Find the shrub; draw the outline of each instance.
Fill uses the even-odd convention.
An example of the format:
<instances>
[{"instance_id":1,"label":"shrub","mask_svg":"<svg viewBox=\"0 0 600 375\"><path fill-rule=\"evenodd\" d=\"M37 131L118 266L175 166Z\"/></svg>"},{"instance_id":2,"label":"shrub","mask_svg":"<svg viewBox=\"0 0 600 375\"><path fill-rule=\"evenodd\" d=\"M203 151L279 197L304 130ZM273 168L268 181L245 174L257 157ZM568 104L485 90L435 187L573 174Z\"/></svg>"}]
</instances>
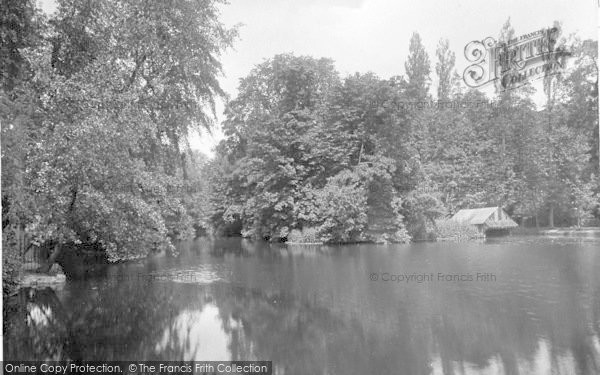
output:
<instances>
[{"instance_id":1,"label":"shrub","mask_svg":"<svg viewBox=\"0 0 600 375\"><path fill-rule=\"evenodd\" d=\"M290 232L287 237L287 242L294 243L318 243L322 242L319 237L317 229L312 227L306 227L300 230L295 229Z\"/></svg>"},{"instance_id":2,"label":"shrub","mask_svg":"<svg viewBox=\"0 0 600 375\"><path fill-rule=\"evenodd\" d=\"M307 187L304 191L303 198L296 207L297 215L302 227L315 227L319 241L333 243L355 242L361 239L368 223L367 216L367 201L366 190L360 180L360 176L347 169L328 179L323 188L317 188Z\"/></svg>"},{"instance_id":3,"label":"shrub","mask_svg":"<svg viewBox=\"0 0 600 375\"><path fill-rule=\"evenodd\" d=\"M2 269L3 291L3 295L7 296L18 289L19 281L19 271L21 267L21 259L16 245L9 240L7 233L10 231L6 230L2 232Z\"/></svg>"},{"instance_id":4,"label":"shrub","mask_svg":"<svg viewBox=\"0 0 600 375\"><path fill-rule=\"evenodd\" d=\"M409 243L411 242L411 238L406 229L405 228L401 228L391 236L389 237L389 241L395 243Z\"/></svg>"},{"instance_id":5,"label":"shrub","mask_svg":"<svg viewBox=\"0 0 600 375\"><path fill-rule=\"evenodd\" d=\"M436 224L435 237L438 240L466 240L483 237L483 235L478 231L476 227L468 224L446 219L441 220L436 220Z\"/></svg>"}]
</instances>

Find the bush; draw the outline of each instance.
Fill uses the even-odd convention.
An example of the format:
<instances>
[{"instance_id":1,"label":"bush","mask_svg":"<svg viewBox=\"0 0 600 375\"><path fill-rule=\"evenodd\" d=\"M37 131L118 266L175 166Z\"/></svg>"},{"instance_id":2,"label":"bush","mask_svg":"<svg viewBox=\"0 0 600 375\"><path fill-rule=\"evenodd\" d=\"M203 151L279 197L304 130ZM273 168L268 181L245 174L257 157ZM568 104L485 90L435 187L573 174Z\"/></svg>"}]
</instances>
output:
<instances>
[{"instance_id":1,"label":"bush","mask_svg":"<svg viewBox=\"0 0 600 375\"><path fill-rule=\"evenodd\" d=\"M287 237L287 242L294 243L319 243L323 242L319 238L317 229L310 227L306 227L301 230L295 229L290 232Z\"/></svg>"},{"instance_id":2,"label":"bush","mask_svg":"<svg viewBox=\"0 0 600 375\"><path fill-rule=\"evenodd\" d=\"M326 185L320 189L311 189L306 192L305 206L301 208L299 218L312 227L316 228L317 236L321 242L338 243L354 242L361 239L368 223L367 216L367 199L366 192L360 181L359 176L350 171L343 171L329 179Z\"/></svg>"},{"instance_id":3,"label":"bush","mask_svg":"<svg viewBox=\"0 0 600 375\"><path fill-rule=\"evenodd\" d=\"M3 295L6 297L18 289L19 281L19 272L21 265L21 260L17 249L14 245L9 243L6 239L5 233L3 233L2 256L2 271L3 291Z\"/></svg>"},{"instance_id":4,"label":"bush","mask_svg":"<svg viewBox=\"0 0 600 375\"><path fill-rule=\"evenodd\" d=\"M435 240L436 233L434 222L436 219L444 215L446 210L439 197L439 193L433 192L422 192L416 189L409 193L403 198L402 207L400 211L405 218L407 223L407 229L409 234L413 240ZM421 187L425 190L428 187Z\"/></svg>"},{"instance_id":5,"label":"bush","mask_svg":"<svg viewBox=\"0 0 600 375\"><path fill-rule=\"evenodd\" d=\"M478 231L476 227L468 224L455 221L451 220L436 220L435 239L438 240L468 240L476 238L480 238L484 236Z\"/></svg>"},{"instance_id":6,"label":"bush","mask_svg":"<svg viewBox=\"0 0 600 375\"><path fill-rule=\"evenodd\" d=\"M406 229L405 228L401 228L391 236L389 237L389 241L395 243L409 243L411 242L411 238Z\"/></svg>"}]
</instances>

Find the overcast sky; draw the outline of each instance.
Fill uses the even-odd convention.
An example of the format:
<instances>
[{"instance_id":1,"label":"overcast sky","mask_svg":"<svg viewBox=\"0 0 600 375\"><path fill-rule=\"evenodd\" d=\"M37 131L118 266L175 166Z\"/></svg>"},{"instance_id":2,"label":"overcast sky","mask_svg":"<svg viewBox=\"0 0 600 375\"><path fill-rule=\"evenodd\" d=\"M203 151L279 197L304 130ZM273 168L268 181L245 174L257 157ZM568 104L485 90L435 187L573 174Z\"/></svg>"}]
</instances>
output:
<instances>
[{"instance_id":1,"label":"overcast sky","mask_svg":"<svg viewBox=\"0 0 600 375\"><path fill-rule=\"evenodd\" d=\"M222 21L229 26L241 23L240 38L235 42L234 47L222 56L225 77L221 79L222 86L231 96L235 96L239 79L247 75L255 65L276 54L291 52L297 55L332 58L342 76L354 73L371 71L384 78L404 73L404 63L407 57L409 41L412 32L418 31L429 54L434 72L435 50L440 37L450 40L450 47L456 54L456 67L460 76L468 64L463 54L464 46L472 40L480 40L489 36L497 37L504 22L510 17L517 36L551 26L555 20L562 21L564 36L574 32L583 39L598 39L598 0L559 1L553 0L447 0L440 1L426 0L401 1L397 0L230 0L230 4L222 6ZM192 146L210 154L210 149L221 136L217 128L214 136L194 137ZM53 0L43 0L43 7L52 9Z\"/></svg>"}]
</instances>

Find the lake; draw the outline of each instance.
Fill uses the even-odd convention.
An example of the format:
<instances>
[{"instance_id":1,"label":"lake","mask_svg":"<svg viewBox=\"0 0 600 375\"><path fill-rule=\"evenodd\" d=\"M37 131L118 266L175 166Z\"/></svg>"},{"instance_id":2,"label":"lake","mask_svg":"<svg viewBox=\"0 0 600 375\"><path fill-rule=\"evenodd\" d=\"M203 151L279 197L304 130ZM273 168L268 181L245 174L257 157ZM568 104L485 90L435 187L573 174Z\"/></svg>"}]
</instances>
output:
<instances>
[{"instance_id":1,"label":"lake","mask_svg":"<svg viewBox=\"0 0 600 375\"><path fill-rule=\"evenodd\" d=\"M141 360L271 360L276 374L600 374L600 238L534 237L491 238L485 242L455 243L419 243L408 245L290 246L237 239L201 239L181 244L179 258L156 258L140 263L112 266L106 278L68 283L53 289L21 289L18 295L5 303L4 359Z\"/></svg>"}]
</instances>

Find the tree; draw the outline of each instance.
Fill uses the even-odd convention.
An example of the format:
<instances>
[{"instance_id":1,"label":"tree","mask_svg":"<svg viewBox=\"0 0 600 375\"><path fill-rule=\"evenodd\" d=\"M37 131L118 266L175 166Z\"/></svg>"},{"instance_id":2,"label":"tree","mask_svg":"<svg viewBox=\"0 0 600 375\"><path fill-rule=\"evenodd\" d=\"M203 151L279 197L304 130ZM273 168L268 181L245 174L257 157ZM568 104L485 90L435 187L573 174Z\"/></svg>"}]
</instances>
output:
<instances>
[{"instance_id":1,"label":"tree","mask_svg":"<svg viewBox=\"0 0 600 375\"><path fill-rule=\"evenodd\" d=\"M121 0L79 1L64 0L59 3L56 15L50 19L42 43L25 51L24 59L35 74L29 84L33 101L30 112L34 113L35 132L27 132L30 141L16 141L25 156L17 169L23 178L22 197L11 198L11 207L17 207L27 229L37 243L56 242L56 253L65 244L100 244L112 259L143 255L152 250L174 249L173 241L191 235L194 220L186 189L188 178L187 138L190 128L211 127L215 101L224 94L216 80L221 70L219 55L232 42L236 31L226 29L218 20L217 1L154 1L141 3ZM9 123L2 123L3 133L15 133L22 122L14 110L10 110Z\"/></svg>"},{"instance_id":2,"label":"tree","mask_svg":"<svg viewBox=\"0 0 600 375\"><path fill-rule=\"evenodd\" d=\"M437 60L435 68L438 79L437 99L442 101L449 100L453 90L458 83L456 71L454 70L455 64L455 54L449 48L449 41L447 40L440 40L436 52Z\"/></svg>"},{"instance_id":3,"label":"tree","mask_svg":"<svg viewBox=\"0 0 600 375\"><path fill-rule=\"evenodd\" d=\"M385 157L381 141L393 129L395 89L390 81L381 80L373 74L355 75L340 82L330 60L278 55L256 67L241 83L239 96L229 103L225 125L227 138L219 147L221 156L226 158L232 167L223 190L227 193L216 206L225 221L241 221L244 235L261 238L282 239L293 229L316 228L318 235L325 241L352 241L368 237L369 225L386 227L383 231L391 235L404 226L390 205L396 194L392 181L395 160ZM374 178L378 179L389 188L382 203L368 193Z\"/></svg>"},{"instance_id":4,"label":"tree","mask_svg":"<svg viewBox=\"0 0 600 375\"><path fill-rule=\"evenodd\" d=\"M23 52L38 47L42 41L41 37L44 27L43 20L33 1L3 1L0 5L0 109L1 143L2 221L3 267L4 293L8 293L14 285L19 270L21 252L27 248L25 228L28 219L26 207L29 198L24 190L26 186L25 175L25 163L28 150L38 137L40 129L39 123L38 98L32 84L33 71Z\"/></svg>"},{"instance_id":5,"label":"tree","mask_svg":"<svg viewBox=\"0 0 600 375\"><path fill-rule=\"evenodd\" d=\"M414 32L411 37L409 48L409 55L407 60L405 63L405 68L407 79L407 86L406 95L412 100L417 102L427 100L430 81L430 61L427 53L421 41L421 39L418 33Z\"/></svg>"},{"instance_id":6,"label":"tree","mask_svg":"<svg viewBox=\"0 0 600 375\"><path fill-rule=\"evenodd\" d=\"M598 71L597 64L598 46L596 41L589 40L581 41L576 39L569 44L575 61L572 69L561 83L562 84L558 89L561 101L565 105L567 113L567 123L575 132L584 134L588 141L589 162L581 179L583 184L591 188L590 193L598 195L600 191L600 184L598 178L600 174L600 162L599 156L600 143L599 138L600 134L598 122ZM594 213L595 218L600 217L600 204L597 200L593 207L588 207L589 211ZM588 212L582 212L580 208L577 215L579 218L587 216Z\"/></svg>"},{"instance_id":7,"label":"tree","mask_svg":"<svg viewBox=\"0 0 600 375\"><path fill-rule=\"evenodd\" d=\"M233 167L227 181L227 194L228 207L222 209L224 214L235 208L235 215L229 215L230 220L238 216L242 223L244 234L255 237L284 238L290 230L298 225L294 212L296 206L302 197L302 185L308 183L322 186L333 172L328 167L336 167L340 162L327 146L336 145L331 133L323 132L324 111L330 94L339 83L337 74L330 60L286 55L279 55L259 65L241 82L238 96L228 104L224 128L227 138L220 147Z\"/></svg>"},{"instance_id":8,"label":"tree","mask_svg":"<svg viewBox=\"0 0 600 375\"><path fill-rule=\"evenodd\" d=\"M599 148L598 115L598 80L597 59L598 51L597 42L590 40L574 40L569 49L573 53L574 62L573 67L562 82L558 89L561 101L567 105L568 111L568 122L571 127L584 133L589 141L590 147L590 162L588 173L600 174L600 165L598 157Z\"/></svg>"}]
</instances>

